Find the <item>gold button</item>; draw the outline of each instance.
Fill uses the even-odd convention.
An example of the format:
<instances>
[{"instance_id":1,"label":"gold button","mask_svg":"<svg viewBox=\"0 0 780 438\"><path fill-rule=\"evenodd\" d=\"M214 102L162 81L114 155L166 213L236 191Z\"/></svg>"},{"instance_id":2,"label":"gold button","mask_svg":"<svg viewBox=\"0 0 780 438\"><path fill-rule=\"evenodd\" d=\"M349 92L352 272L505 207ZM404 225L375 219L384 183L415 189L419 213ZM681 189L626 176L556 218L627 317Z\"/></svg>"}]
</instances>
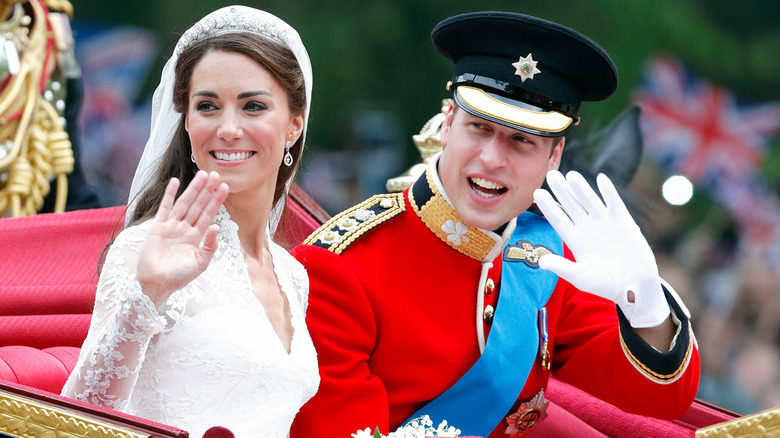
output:
<instances>
[{"instance_id":1,"label":"gold button","mask_svg":"<svg viewBox=\"0 0 780 438\"><path fill-rule=\"evenodd\" d=\"M387 209L393 207L393 201L389 199L384 199L380 201L380 207Z\"/></svg>"},{"instance_id":2,"label":"gold button","mask_svg":"<svg viewBox=\"0 0 780 438\"><path fill-rule=\"evenodd\" d=\"M484 310L483 314L483 318L487 324L491 324L493 319L494 313L494 309L492 305L487 305Z\"/></svg>"},{"instance_id":3,"label":"gold button","mask_svg":"<svg viewBox=\"0 0 780 438\"><path fill-rule=\"evenodd\" d=\"M493 280L489 278L488 278L486 282L485 289L485 293L486 295L490 295L493 291L495 288L495 284Z\"/></svg>"}]
</instances>

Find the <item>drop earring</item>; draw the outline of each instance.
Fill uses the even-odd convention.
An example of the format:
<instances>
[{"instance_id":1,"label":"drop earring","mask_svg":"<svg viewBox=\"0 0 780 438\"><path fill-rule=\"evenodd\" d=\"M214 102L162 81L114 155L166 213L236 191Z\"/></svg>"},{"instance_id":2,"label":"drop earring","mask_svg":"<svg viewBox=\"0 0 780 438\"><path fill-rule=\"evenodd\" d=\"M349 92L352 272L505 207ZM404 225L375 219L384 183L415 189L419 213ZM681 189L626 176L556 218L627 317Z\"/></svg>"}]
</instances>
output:
<instances>
[{"instance_id":1,"label":"drop earring","mask_svg":"<svg viewBox=\"0 0 780 438\"><path fill-rule=\"evenodd\" d=\"M285 165L289 167L293 164L293 158L290 152L290 149L292 145L292 141L287 140L285 148L285 153L283 161Z\"/></svg>"}]
</instances>

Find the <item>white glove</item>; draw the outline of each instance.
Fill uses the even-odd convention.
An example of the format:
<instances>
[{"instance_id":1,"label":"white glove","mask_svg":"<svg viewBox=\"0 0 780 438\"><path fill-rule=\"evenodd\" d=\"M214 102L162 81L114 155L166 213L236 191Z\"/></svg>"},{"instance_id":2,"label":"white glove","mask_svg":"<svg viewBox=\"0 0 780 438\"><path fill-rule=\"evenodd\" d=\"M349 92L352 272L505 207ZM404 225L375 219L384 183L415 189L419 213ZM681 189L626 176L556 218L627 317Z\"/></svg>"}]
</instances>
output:
<instances>
[{"instance_id":1,"label":"white glove","mask_svg":"<svg viewBox=\"0 0 780 438\"><path fill-rule=\"evenodd\" d=\"M540 267L551 271L579 289L613 301L618 305L634 328L654 327L666 320L671 312L663 292L654 256L647 242L626 208L609 178L603 174L598 174L597 183L605 202L602 202L584 178L577 172L569 172L565 179L559 171L554 170L547 173L547 183L560 202L559 206L547 190L537 189L534 193L535 201L547 219L573 253L576 263L554 254L543 256L539 261ZM635 296L634 303L628 301L628 291L633 291Z\"/></svg>"}]
</instances>

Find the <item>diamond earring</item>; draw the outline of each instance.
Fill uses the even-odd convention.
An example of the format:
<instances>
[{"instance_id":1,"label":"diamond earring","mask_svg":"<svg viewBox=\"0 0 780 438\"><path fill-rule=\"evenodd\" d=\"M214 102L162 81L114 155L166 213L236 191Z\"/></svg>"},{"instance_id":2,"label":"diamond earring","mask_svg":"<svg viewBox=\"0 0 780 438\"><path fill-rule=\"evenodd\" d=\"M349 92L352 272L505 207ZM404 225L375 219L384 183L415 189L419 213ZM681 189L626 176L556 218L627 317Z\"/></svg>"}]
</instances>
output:
<instances>
[{"instance_id":1,"label":"diamond earring","mask_svg":"<svg viewBox=\"0 0 780 438\"><path fill-rule=\"evenodd\" d=\"M292 145L292 141L287 140L285 148L285 153L283 161L285 165L289 167L293 164L293 158L290 152L290 149Z\"/></svg>"}]
</instances>

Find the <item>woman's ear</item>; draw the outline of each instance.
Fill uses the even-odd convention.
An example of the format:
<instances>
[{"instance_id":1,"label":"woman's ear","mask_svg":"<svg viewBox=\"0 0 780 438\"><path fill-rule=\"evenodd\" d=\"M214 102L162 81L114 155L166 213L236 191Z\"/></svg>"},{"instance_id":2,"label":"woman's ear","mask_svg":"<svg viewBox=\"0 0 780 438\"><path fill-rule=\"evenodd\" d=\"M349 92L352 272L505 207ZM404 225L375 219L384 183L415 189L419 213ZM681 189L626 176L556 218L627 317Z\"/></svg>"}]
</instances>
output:
<instances>
[{"instance_id":1,"label":"woman's ear","mask_svg":"<svg viewBox=\"0 0 780 438\"><path fill-rule=\"evenodd\" d=\"M304 124L304 113L299 114L301 115L293 116L291 122L291 131L288 138L295 143L300 137L302 133Z\"/></svg>"}]
</instances>

